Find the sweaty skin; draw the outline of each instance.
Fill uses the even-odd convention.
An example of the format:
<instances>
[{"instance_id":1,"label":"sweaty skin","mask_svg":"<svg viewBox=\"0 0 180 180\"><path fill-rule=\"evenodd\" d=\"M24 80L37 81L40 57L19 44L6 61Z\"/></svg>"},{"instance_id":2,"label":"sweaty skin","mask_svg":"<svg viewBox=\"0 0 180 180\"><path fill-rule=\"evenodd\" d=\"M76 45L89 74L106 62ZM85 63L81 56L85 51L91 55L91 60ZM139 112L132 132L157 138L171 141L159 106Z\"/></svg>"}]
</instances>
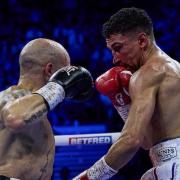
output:
<instances>
[{"instance_id":1,"label":"sweaty skin","mask_svg":"<svg viewBox=\"0 0 180 180\"><path fill-rule=\"evenodd\" d=\"M70 65L70 59L66 49L58 43L54 41L40 38L29 42L22 50L20 56L20 77L18 85L11 87L0 93L0 166L0 175L16 178L22 180L50 180L52 175L55 150L55 142L53 133L49 122L47 118L47 112L48 112L46 104L42 96L32 93L45 85L53 73L58 69Z\"/></svg>"},{"instance_id":2,"label":"sweaty skin","mask_svg":"<svg viewBox=\"0 0 180 180\"><path fill-rule=\"evenodd\" d=\"M121 49L121 62L126 63L124 56L127 60L127 65L131 65L133 68L133 63L136 62L136 65L140 65L140 68L136 66L134 69L138 68L131 78L129 87L130 95L132 102L130 111L126 122L122 131L122 135L114 145L110 149L106 155L105 159L108 165L114 169L118 170L126 164L134 155L140 147L146 149L150 148L157 143L163 140L175 138L180 136L180 113L179 109L180 99L180 64L176 61L171 58L161 50L155 45L150 45L146 55L144 55L144 60L142 60L137 63L139 58L135 51L127 51L131 49L131 45L130 46L126 39L127 46ZM120 45L118 43L123 41L126 38L119 35L114 35L107 43L109 48L113 49L112 44ZM118 58L118 54L114 56L115 62ZM132 46L134 46L133 42ZM127 56L126 51L128 54Z\"/></svg>"},{"instance_id":3,"label":"sweaty skin","mask_svg":"<svg viewBox=\"0 0 180 180\"><path fill-rule=\"evenodd\" d=\"M1 143L0 148L0 174L10 177L15 177L24 180L40 179L45 180L49 180L51 176L53 167L54 156L55 146L54 137L49 123L45 115L43 118L40 114L41 120L35 126L32 124L26 127L24 124L20 122L23 118L27 118L36 113L34 108L43 109L41 106L45 106L43 107L46 108L43 100L40 96L35 95L31 95L31 92L26 90L20 89L14 86L0 94L0 139ZM9 114L19 115L19 119L13 119L13 117L8 117ZM14 103L14 105L10 104L12 100ZM18 99L15 101L13 100Z\"/></svg>"}]
</instances>

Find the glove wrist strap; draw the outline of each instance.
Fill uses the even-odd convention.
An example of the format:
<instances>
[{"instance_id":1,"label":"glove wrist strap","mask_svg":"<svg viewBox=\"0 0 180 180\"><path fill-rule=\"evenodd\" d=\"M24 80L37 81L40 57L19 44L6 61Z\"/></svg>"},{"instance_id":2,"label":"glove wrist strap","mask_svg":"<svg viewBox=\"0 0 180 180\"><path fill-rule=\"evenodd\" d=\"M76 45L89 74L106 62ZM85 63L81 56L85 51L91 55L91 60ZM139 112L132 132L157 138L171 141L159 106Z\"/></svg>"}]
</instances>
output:
<instances>
[{"instance_id":1,"label":"glove wrist strap","mask_svg":"<svg viewBox=\"0 0 180 180\"><path fill-rule=\"evenodd\" d=\"M42 96L45 100L48 106L49 110L52 110L58 103L62 102L65 97L65 92L62 86L57 83L53 82L48 82L47 84L38 90L33 93L38 94Z\"/></svg>"}]
</instances>

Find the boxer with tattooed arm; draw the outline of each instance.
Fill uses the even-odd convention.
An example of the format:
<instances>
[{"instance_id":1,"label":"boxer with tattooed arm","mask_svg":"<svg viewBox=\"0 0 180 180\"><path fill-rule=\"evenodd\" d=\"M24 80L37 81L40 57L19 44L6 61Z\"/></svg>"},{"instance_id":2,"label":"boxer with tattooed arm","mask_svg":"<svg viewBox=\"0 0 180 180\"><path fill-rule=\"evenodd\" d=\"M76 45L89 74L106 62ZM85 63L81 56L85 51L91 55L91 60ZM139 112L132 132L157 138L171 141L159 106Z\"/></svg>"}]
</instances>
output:
<instances>
[{"instance_id":1,"label":"boxer with tattooed arm","mask_svg":"<svg viewBox=\"0 0 180 180\"><path fill-rule=\"evenodd\" d=\"M49 122L47 118L47 113L55 107L58 103L62 102L64 98L76 99L81 100L86 100L91 93L93 85L91 75L85 68L81 67L70 66L70 58L67 52L63 46L56 42L51 40L41 38L33 40L26 45L21 52L19 62L20 60L20 78L18 84L7 89L0 93L0 175L0 180L14 179L14 178L22 180L50 180L52 174L53 168L55 144L54 136Z\"/></svg>"}]
</instances>

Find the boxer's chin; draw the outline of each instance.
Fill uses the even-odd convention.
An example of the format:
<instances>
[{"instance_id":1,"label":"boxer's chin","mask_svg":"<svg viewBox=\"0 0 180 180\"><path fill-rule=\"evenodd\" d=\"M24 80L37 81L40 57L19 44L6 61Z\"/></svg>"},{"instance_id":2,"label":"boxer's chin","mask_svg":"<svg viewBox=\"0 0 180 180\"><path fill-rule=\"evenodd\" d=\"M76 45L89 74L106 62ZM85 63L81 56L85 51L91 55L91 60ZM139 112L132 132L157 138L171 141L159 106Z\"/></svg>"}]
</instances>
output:
<instances>
[{"instance_id":1,"label":"boxer's chin","mask_svg":"<svg viewBox=\"0 0 180 180\"><path fill-rule=\"evenodd\" d=\"M131 66L121 62L118 62L114 65L117 66L122 66L126 68L127 70L131 70L133 68Z\"/></svg>"},{"instance_id":2,"label":"boxer's chin","mask_svg":"<svg viewBox=\"0 0 180 180\"><path fill-rule=\"evenodd\" d=\"M126 67L127 65L119 61L115 63L115 66L121 66Z\"/></svg>"}]
</instances>

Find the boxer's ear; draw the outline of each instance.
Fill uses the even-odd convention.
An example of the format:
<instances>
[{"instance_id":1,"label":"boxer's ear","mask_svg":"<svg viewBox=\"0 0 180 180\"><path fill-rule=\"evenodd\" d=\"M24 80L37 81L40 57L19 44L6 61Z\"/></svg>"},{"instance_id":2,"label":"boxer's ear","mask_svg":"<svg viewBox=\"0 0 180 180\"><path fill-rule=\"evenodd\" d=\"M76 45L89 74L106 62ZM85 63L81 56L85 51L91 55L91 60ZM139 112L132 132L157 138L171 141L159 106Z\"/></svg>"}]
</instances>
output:
<instances>
[{"instance_id":1,"label":"boxer's ear","mask_svg":"<svg viewBox=\"0 0 180 180\"><path fill-rule=\"evenodd\" d=\"M146 49L146 48L148 44L148 35L147 37L146 33L139 33L138 36L138 43L141 49Z\"/></svg>"},{"instance_id":2,"label":"boxer's ear","mask_svg":"<svg viewBox=\"0 0 180 180\"><path fill-rule=\"evenodd\" d=\"M45 75L50 78L53 73L53 64L51 63L47 63L44 70Z\"/></svg>"}]
</instances>

